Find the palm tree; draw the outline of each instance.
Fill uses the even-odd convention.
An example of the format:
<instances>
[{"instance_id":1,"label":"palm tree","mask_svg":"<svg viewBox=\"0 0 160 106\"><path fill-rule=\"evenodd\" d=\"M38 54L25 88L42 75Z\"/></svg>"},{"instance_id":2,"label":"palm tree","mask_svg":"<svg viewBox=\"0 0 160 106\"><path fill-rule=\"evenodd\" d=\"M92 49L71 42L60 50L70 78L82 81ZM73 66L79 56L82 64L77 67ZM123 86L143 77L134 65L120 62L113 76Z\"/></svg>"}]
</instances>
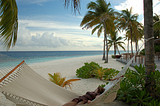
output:
<instances>
[{"instance_id":1,"label":"palm tree","mask_svg":"<svg viewBox=\"0 0 160 106\"><path fill-rule=\"evenodd\" d=\"M127 40L128 44L127 45L127 51L129 54L129 43L130 37L129 33L131 32L127 31L124 38L125 38L124 41Z\"/></svg>"},{"instance_id":2,"label":"palm tree","mask_svg":"<svg viewBox=\"0 0 160 106\"><path fill-rule=\"evenodd\" d=\"M145 67L146 75L145 82L146 82L145 86L147 90L147 91L150 95L154 97L155 95L155 80L152 75L153 74L155 70L154 53L154 39L149 39L151 40L145 41ZM148 39L154 37L153 32L153 5L152 0L144 0L144 31L145 39Z\"/></svg>"},{"instance_id":3,"label":"palm tree","mask_svg":"<svg viewBox=\"0 0 160 106\"><path fill-rule=\"evenodd\" d=\"M92 36L96 31L97 29L98 31L97 32L97 36L100 37L100 36L103 31L102 31L104 28L102 23L100 23L92 29L92 34L91 32ZM102 60L105 60L105 37L104 39L103 43L104 41L103 50L103 55Z\"/></svg>"},{"instance_id":4,"label":"palm tree","mask_svg":"<svg viewBox=\"0 0 160 106\"><path fill-rule=\"evenodd\" d=\"M133 36L133 42L135 42L135 46L137 52L138 49L138 42L140 39L141 41L144 35L144 33L143 26L136 25L134 28L136 29L133 30L133 34L134 38Z\"/></svg>"},{"instance_id":5,"label":"palm tree","mask_svg":"<svg viewBox=\"0 0 160 106\"><path fill-rule=\"evenodd\" d=\"M1 0L0 5L0 15L1 13L0 18L1 19L0 26L0 39L2 42L2 43L7 50L9 50L10 47L13 46L11 47L15 46L17 39L18 22L18 8L16 2L16 0Z\"/></svg>"},{"instance_id":6,"label":"palm tree","mask_svg":"<svg viewBox=\"0 0 160 106\"><path fill-rule=\"evenodd\" d=\"M123 39L122 37L118 37L117 35L117 31L113 31L115 32L112 32L111 36L108 37L111 39L108 39L108 47L109 45L108 49L110 49L110 47L114 46L114 55L116 55L116 50L120 51L118 49L118 45L119 46L125 51L126 51L124 47L121 45L126 43L123 43L125 42L119 41Z\"/></svg>"},{"instance_id":7,"label":"palm tree","mask_svg":"<svg viewBox=\"0 0 160 106\"><path fill-rule=\"evenodd\" d=\"M133 37L132 40L134 43L135 41L135 47L137 52L138 46L138 41L142 39L144 34L142 33L144 33L143 28L143 26L139 23L135 23L134 25L133 23L132 32L132 37ZM131 39L131 36L130 29L125 30L127 31L126 34L126 35L128 38L128 40Z\"/></svg>"},{"instance_id":8,"label":"palm tree","mask_svg":"<svg viewBox=\"0 0 160 106\"><path fill-rule=\"evenodd\" d=\"M137 14L133 14L132 16L132 8L131 7L129 11L128 9L120 11L123 12L121 14L121 18L119 19L119 23L118 24L119 28L121 28L123 30L130 30L130 34L131 36L130 35L131 41L131 51L133 54L132 38L133 40L133 28L134 26L139 24L138 20L137 22L138 15Z\"/></svg>"},{"instance_id":9,"label":"palm tree","mask_svg":"<svg viewBox=\"0 0 160 106\"><path fill-rule=\"evenodd\" d=\"M109 2L108 4L104 1L106 0L98 0L95 2L91 2L87 5L87 9L89 9L89 10L82 20L81 25L80 23L81 28L83 25L83 28L87 28L85 29L91 28L96 25L99 24L103 24L104 30L104 36L106 43L107 44L107 38L106 34L109 34L110 31L114 29L114 21L115 17L114 14L114 10L111 8L109 8L110 4ZM106 44L106 48L107 52L106 54L106 58L105 62L108 63L108 44L107 46Z\"/></svg>"}]
</instances>

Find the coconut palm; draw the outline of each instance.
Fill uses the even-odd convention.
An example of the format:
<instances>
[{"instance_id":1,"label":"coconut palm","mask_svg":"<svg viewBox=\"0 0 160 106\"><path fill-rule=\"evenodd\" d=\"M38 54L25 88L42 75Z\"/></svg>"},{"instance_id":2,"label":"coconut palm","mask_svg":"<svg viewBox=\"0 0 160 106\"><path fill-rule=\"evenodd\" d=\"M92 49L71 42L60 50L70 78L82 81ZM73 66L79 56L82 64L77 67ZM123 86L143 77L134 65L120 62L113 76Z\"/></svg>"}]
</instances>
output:
<instances>
[{"instance_id":1,"label":"coconut palm","mask_svg":"<svg viewBox=\"0 0 160 106\"><path fill-rule=\"evenodd\" d=\"M138 48L138 41L143 39L144 33L143 26L136 25L136 26L132 28L136 28L133 30L133 42L135 42L135 47L137 52Z\"/></svg>"},{"instance_id":2,"label":"coconut palm","mask_svg":"<svg viewBox=\"0 0 160 106\"><path fill-rule=\"evenodd\" d=\"M145 86L147 90L147 91L150 95L154 97L156 95L155 92L155 78L154 80L153 75L155 71L155 66L154 62L155 64L154 57L154 39L149 39L151 40L145 41L145 70L146 74L145 81L146 82ZM144 31L145 39L148 39L154 37L153 32L153 4L152 0L144 0L143 4L144 2Z\"/></svg>"},{"instance_id":3,"label":"coconut palm","mask_svg":"<svg viewBox=\"0 0 160 106\"><path fill-rule=\"evenodd\" d=\"M0 39L2 42L2 43L7 50L9 50L9 48L15 46L15 44L17 40L17 36L18 24L18 8L16 2L16 0L1 0L0 3L0 15L1 13L0 18L1 18L0 25Z\"/></svg>"},{"instance_id":4,"label":"coconut palm","mask_svg":"<svg viewBox=\"0 0 160 106\"><path fill-rule=\"evenodd\" d=\"M127 40L127 51L129 54L129 45L130 37L129 33L131 32L127 31L124 38L125 38L124 41Z\"/></svg>"},{"instance_id":5,"label":"coconut palm","mask_svg":"<svg viewBox=\"0 0 160 106\"><path fill-rule=\"evenodd\" d=\"M122 37L118 37L117 35L117 31L115 31L110 34L112 35L108 37L111 39L108 39L108 47L109 45L108 49L110 49L113 45L114 49L114 55L116 55L116 50L118 50L119 52L118 47L119 46L120 47L125 51L126 51L122 44L126 44L120 40L124 39Z\"/></svg>"},{"instance_id":6,"label":"coconut palm","mask_svg":"<svg viewBox=\"0 0 160 106\"><path fill-rule=\"evenodd\" d=\"M123 30L128 30L129 29L130 30L131 40L130 38L131 42L131 51L133 54L132 38L133 40L133 28L134 26L139 24L138 20L137 22L138 15L137 14L133 14L132 16L132 8L129 9L131 10L125 9L127 10L122 10L121 13L121 18L119 19L119 23L117 24L119 27L120 28Z\"/></svg>"},{"instance_id":7,"label":"coconut palm","mask_svg":"<svg viewBox=\"0 0 160 106\"><path fill-rule=\"evenodd\" d=\"M138 45L138 41L142 39L144 34L143 27L139 22L137 26L136 22L134 25L133 23L132 32L132 39L134 43L135 41L135 46L137 52ZM129 37L125 39L131 40L131 36L130 29L127 29L126 32L126 36ZM129 46L129 45L128 44L128 46Z\"/></svg>"},{"instance_id":8,"label":"coconut palm","mask_svg":"<svg viewBox=\"0 0 160 106\"><path fill-rule=\"evenodd\" d=\"M81 25L80 23L81 28L83 25L83 28L87 28L85 29L91 28L96 25L99 24L103 24L104 30L104 36L106 43L107 44L107 37L106 34L109 34L110 31L114 29L114 20L115 18L114 13L115 13L113 9L111 8L110 7L111 4L110 3L106 3L106 1L104 0L98 0L95 2L91 2L87 5L87 9L89 9L89 10L82 20ZM108 45L107 45L106 46L106 51L107 49L106 58L105 62L108 63Z\"/></svg>"},{"instance_id":9,"label":"coconut palm","mask_svg":"<svg viewBox=\"0 0 160 106\"><path fill-rule=\"evenodd\" d=\"M97 29L98 31L97 32L97 36L100 37L100 36L103 31L101 30L104 30L103 25L104 24L100 23L92 29L92 34L91 32L92 36L96 31ZM103 55L102 60L105 60L105 37L104 39L103 43L104 41L103 50Z\"/></svg>"}]
</instances>

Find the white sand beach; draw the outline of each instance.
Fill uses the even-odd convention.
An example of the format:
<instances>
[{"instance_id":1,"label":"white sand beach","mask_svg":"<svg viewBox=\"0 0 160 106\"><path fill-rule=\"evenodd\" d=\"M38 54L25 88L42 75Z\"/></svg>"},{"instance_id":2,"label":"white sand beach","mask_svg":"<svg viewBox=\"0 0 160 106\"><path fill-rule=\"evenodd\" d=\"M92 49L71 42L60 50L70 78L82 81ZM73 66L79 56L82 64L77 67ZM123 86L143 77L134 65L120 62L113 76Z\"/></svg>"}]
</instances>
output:
<instances>
[{"instance_id":1,"label":"white sand beach","mask_svg":"<svg viewBox=\"0 0 160 106\"><path fill-rule=\"evenodd\" d=\"M104 61L102 61L102 56L100 55L96 55L98 56L89 56L79 57L63 59L56 60L39 63L30 64L29 66L36 72L48 80L49 80L48 72L52 74L56 72L60 72L62 76L62 77L66 77L67 79L76 78L76 70L84 65L85 62L91 62L93 61L97 63L101 66L105 68L105 67L110 68L115 68L113 69L122 70L120 69L126 65L124 64L119 62L114 59L111 58L111 56L109 56L109 61L108 63L104 63ZM93 91L101 84L102 84L106 83L98 79L92 78L88 78L90 79L82 79L79 81L73 82L71 86L73 92L76 92L82 95L86 93L88 91ZM15 106L15 104L9 101L4 99L5 98L1 93L0 95L0 106ZM66 89L70 90L70 88L68 86Z\"/></svg>"}]
</instances>

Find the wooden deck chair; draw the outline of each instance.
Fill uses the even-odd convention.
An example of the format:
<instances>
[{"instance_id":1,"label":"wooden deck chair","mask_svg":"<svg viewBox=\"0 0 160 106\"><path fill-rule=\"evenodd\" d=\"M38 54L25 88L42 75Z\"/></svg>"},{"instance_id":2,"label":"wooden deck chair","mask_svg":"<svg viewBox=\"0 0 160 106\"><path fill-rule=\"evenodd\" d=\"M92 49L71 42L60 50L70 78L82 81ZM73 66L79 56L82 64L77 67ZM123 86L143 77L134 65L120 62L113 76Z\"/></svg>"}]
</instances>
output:
<instances>
[{"instance_id":1,"label":"wooden deck chair","mask_svg":"<svg viewBox=\"0 0 160 106\"><path fill-rule=\"evenodd\" d=\"M72 92L61 87L60 87L44 78L37 73L33 70L23 61L21 63L14 68L8 73L0 79L0 90L2 93L18 100L20 100L29 105L34 106L40 105L45 106L61 106L66 103L79 96L81 95ZM89 104L84 104L84 106L97 106L102 104L100 103L108 103L113 101L116 97L117 92L120 86L121 77L117 80L111 81L105 86L105 90L99 97L94 100ZM123 69L119 72L115 78L116 78L125 74L126 71L134 58L134 56ZM1 67L0 71L2 72L3 69Z\"/></svg>"}]
</instances>

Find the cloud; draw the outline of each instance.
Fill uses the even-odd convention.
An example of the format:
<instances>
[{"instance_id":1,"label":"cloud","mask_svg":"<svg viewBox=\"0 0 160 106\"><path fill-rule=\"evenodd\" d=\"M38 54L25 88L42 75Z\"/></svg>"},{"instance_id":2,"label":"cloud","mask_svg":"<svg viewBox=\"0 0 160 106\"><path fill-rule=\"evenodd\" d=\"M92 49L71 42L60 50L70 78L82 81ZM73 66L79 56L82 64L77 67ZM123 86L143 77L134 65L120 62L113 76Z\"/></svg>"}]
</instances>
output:
<instances>
[{"instance_id":1,"label":"cloud","mask_svg":"<svg viewBox=\"0 0 160 106\"><path fill-rule=\"evenodd\" d=\"M26 27L31 27L32 29L32 27L37 28L41 28L56 29L81 29L79 26L75 25L72 23L57 22L53 21L46 21L42 20L44 21L36 20L19 20L20 23L28 23L28 26Z\"/></svg>"},{"instance_id":2,"label":"cloud","mask_svg":"<svg viewBox=\"0 0 160 106\"><path fill-rule=\"evenodd\" d=\"M26 4L34 4L43 5L41 4L48 1L52 1L50 0L17 0L17 2L22 2Z\"/></svg>"},{"instance_id":3,"label":"cloud","mask_svg":"<svg viewBox=\"0 0 160 106\"><path fill-rule=\"evenodd\" d=\"M120 10L130 9L132 7L133 14L134 14L138 13L139 15L143 14L143 0L126 0L125 2L121 3L119 4L121 5L115 6L115 9ZM159 10L160 6L160 1L158 0L153 0L153 9L154 13L155 13L159 14L160 12Z\"/></svg>"},{"instance_id":4,"label":"cloud","mask_svg":"<svg viewBox=\"0 0 160 106\"><path fill-rule=\"evenodd\" d=\"M31 30L28 28L30 25L30 23L19 23L18 39L15 47L12 49L11 50L17 51L21 50L22 51L28 50L29 51L39 51L39 50L43 51L47 51L64 50L101 50L103 42L103 38L97 38L97 36L88 36L81 34L77 34L78 32L71 33L65 32L61 33L61 31L59 32L53 32L55 31L50 32L44 31L46 32L39 33L39 31L36 32L38 33L33 34Z\"/></svg>"},{"instance_id":5,"label":"cloud","mask_svg":"<svg viewBox=\"0 0 160 106\"><path fill-rule=\"evenodd\" d=\"M33 46L45 47L49 47L56 48L62 46L68 46L72 44L67 40L60 37L54 36L54 33L50 33L46 32L42 34L43 35L37 33L36 35L31 35L30 30L26 28L29 25L27 24L20 24L19 26L20 30L19 28L18 39L16 45L17 46L21 46L25 47L26 46L30 46L35 47Z\"/></svg>"}]
</instances>

